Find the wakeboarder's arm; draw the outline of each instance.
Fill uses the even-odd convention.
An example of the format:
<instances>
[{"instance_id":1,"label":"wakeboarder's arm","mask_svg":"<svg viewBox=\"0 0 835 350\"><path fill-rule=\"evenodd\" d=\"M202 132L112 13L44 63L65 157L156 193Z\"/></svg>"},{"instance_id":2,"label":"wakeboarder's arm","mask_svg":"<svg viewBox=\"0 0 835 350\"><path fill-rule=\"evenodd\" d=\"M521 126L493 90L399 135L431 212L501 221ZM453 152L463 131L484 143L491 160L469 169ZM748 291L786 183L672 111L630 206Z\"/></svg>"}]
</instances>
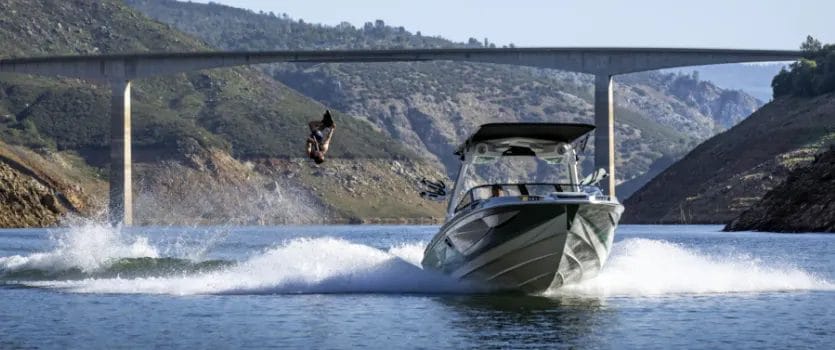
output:
<instances>
[{"instance_id":1,"label":"wakeboarder's arm","mask_svg":"<svg viewBox=\"0 0 835 350\"><path fill-rule=\"evenodd\" d=\"M327 131L325 137L324 135L324 139L323 143L330 143L332 137L335 130L335 126L330 126L332 127L327 128Z\"/></svg>"},{"instance_id":2,"label":"wakeboarder's arm","mask_svg":"<svg viewBox=\"0 0 835 350\"><path fill-rule=\"evenodd\" d=\"M335 129L335 126L330 126L332 127L325 128L325 134L323 138L322 145L322 153L327 152L330 143Z\"/></svg>"}]
</instances>

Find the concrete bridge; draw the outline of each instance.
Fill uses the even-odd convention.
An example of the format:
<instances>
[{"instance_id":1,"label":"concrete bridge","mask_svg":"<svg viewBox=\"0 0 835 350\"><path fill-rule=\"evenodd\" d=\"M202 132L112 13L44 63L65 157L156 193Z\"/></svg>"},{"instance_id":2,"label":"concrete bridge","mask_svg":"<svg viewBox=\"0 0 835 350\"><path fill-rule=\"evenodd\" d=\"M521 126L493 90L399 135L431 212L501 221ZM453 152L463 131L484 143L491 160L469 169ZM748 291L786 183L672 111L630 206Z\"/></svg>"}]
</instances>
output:
<instances>
[{"instance_id":1,"label":"concrete bridge","mask_svg":"<svg viewBox=\"0 0 835 350\"><path fill-rule=\"evenodd\" d=\"M593 74L595 78L595 168L605 167L611 176L604 185L610 195L615 195L615 161L613 97L613 75L677 67L745 62L794 61L802 56L800 51L711 49L643 48L513 48L503 49L461 48L455 49L353 50L314 51L226 52L148 53L107 55L32 57L0 60L0 72L80 78L109 83L112 87L109 208L111 223L132 224L131 133L130 89L132 80L204 69L281 62L325 63L356 62L460 61L517 65Z\"/></svg>"}]
</instances>

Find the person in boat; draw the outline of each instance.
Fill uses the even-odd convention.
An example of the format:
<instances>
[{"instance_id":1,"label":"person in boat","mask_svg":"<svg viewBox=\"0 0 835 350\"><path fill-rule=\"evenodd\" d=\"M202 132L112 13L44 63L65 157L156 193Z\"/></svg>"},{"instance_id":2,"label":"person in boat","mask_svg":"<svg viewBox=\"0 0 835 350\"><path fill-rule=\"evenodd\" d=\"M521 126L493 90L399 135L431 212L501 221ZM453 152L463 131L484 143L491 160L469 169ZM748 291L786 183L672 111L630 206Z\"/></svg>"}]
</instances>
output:
<instances>
[{"instance_id":1,"label":"person in boat","mask_svg":"<svg viewBox=\"0 0 835 350\"><path fill-rule=\"evenodd\" d=\"M321 121L312 121L308 123L310 134L306 141L306 150L307 156L317 164L323 163L331 141L335 127L332 117L328 109L326 110Z\"/></svg>"},{"instance_id":2,"label":"person in boat","mask_svg":"<svg viewBox=\"0 0 835 350\"><path fill-rule=\"evenodd\" d=\"M493 185L491 188L491 197L494 198L504 196L504 192L501 186L502 185Z\"/></svg>"}]
</instances>

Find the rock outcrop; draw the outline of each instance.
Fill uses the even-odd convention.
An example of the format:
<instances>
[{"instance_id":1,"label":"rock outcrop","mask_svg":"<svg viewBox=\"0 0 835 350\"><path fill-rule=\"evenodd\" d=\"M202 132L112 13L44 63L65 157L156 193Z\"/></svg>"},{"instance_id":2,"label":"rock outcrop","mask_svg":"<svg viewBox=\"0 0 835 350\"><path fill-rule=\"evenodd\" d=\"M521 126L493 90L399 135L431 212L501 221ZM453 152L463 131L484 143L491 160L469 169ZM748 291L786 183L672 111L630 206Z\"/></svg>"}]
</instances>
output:
<instances>
[{"instance_id":1,"label":"rock outcrop","mask_svg":"<svg viewBox=\"0 0 835 350\"><path fill-rule=\"evenodd\" d=\"M67 209L61 205L54 191L32 177L25 174L4 162L0 162L0 227L11 227L52 226Z\"/></svg>"},{"instance_id":2,"label":"rock outcrop","mask_svg":"<svg viewBox=\"0 0 835 350\"><path fill-rule=\"evenodd\" d=\"M74 178L81 174L75 169L70 169L71 165L60 155L54 154L41 155L21 147L11 146L0 142L0 227L42 227L56 225L63 216L69 213L90 216L96 209L91 198Z\"/></svg>"},{"instance_id":3,"label":"rock outcrop","mask_svg":"<svg viewBox=\"0 0 835 350\"><path fill-rule=\"evenodd\" d=\"M744 212L725 227L725 231L744 231L748 230L778 232L835 232L835 146L831 146L830 150L816 157L815 161L808 166L799 168L790 173L784 182L767 193L761 200L748 210Z\"/></svg>"}]
</instances>

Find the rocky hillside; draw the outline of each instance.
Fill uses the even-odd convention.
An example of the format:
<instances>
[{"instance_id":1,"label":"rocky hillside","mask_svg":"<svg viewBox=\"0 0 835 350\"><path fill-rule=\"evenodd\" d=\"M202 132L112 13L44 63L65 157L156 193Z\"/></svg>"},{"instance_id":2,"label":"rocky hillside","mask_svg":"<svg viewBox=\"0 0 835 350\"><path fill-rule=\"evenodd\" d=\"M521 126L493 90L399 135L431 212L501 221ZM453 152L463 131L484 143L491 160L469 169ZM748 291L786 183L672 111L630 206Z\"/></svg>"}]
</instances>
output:
<instances>
[{"instance_id":1,"label":"rocky hillside","mask_svg":"<svg viewBox=\"0 0 835 350\"><path fill-rule=\"evenodd\" d=\"M735 125L752 113L752 106L758 106L763 103L738 90L726 90L718 87L711 82L700 80L697 72L690 75L680 74L661 74L649 72L626 75L618 80L634 89L641 89L645 92L655 90L662 92L665 96L656 96L662 102L666 96L668 105L682 110L664 110L664 105L654 106L648 105L643 101L634 101L627 96L622 102L629 110L644 111L650 115L652 119L671 126L686 126L690 127L687 132L702 135L707 134L711 135L717 131L727 129ZM704 130L704 126L713 125L714 130ZM688 112L687 108L694 109L699 113ZM667 118L680 118L686 117L678 120L667 120ZM675 102L682 102L684 106L677 106Z\"/></svg>"},{"instance_id":2,"label":"rocky hillside","mask_svg":"<svg viewBox=\"0 0 835 350\"><path fill-rule=\"evenodd\" d=\"M0 142L0 227L52 226L67 214L90 216L100 211L93 199L104 190L103 181L97 179L94 173L90 173L90 168L83 165L83 160L54 153L40 154L21 146L13 146Z\"/></svg>"},{"instance_id":3,"label":"rocky hillside","mask_svg":"<svg viewBox=\"0 0 835 350\"><path fill-rule=\"evenodd\" d=\"M24 168L15 167L4 161L0 165L0 214L0 227L43 226L50 226L69 210L73 207L63 205L61 196L57 195L49 188L35 178Z\"/></svg>"},{"instance_id":4,"label":"rocky hillside","mask_svg":"<svg viewBox=\"0 0 835 350\"><path fill-rule=\"evenodd\" d=\"M591 121L593 108L590 76L510 66L433 62L429 63L300 65L275 65L263 67L276 79L321 102L368 121L413 152L444 164L448 175L456 171L451 150L479 124L492 121ZM625 195L646 181L644 174L650 169L660 168L681 156L701 141L743 119L761 104L746 94L722 90L709 83L684 75L648 73L618 77L615 90L618 121L616 127L619 155L619 182L633 180L620 194ZM428 37L377 21L358 28L346 23L333 27L311 24L282 15L257 13L216 4L202 4L162 0L128 0L127 3L150 16L201 38L216 47L233 50L398 48L465 47L490 47L490 42L472 39L467 43L455 43L438 37Z\"/></svg>"},{"instance_id":5,"label":"rocky hillside","mask_svg":"<svg viewBox=\"0 0 835 350\"><path fill-rule=\"evenodd\" d=\"M698 146L680 161L669 167L626 201L624 205L628 208L623 217L624 223L727 223L760 201L767 193L785 180L794 169L807 165L814 160L814 155L835 141L835 92L814 97L781 97L771 102L737 125Z\"/></svg>"},{"instance_id":6,"label":"rocky hillside","mask_svg":"<svg viewBox=\"0 0 835 350\"><path fill-rule=\"evenodd\" d=\"M742 231L749 230L779 232L835 232L835 144L828 151L816 156L814 161L808 166L799 168L791 172L784 182L770 191L757 203L728 224L724 230L729 231Z\"/></svg>"},{"instance_id":7,"label":"rocky hillside","mask_svg":"<svg viewBox=\"0 0 835 350\"><path fill-rule=\"evenodd\" d=\"M297 181L289 181L290 174L276 175L275 169L256 168L253 164L291 161L300 155L306 132L306 121L319 117L326 106L303 96L252 67L205 71L137 81L133 89L133 125L135 177L138 200L136 213L137 221L146 223L233 222L283 222L388 220L442 216L442 206L430 204L423 209L389 196L381 205L402 214L396 217L379 217L366 210L367 217L354 217L348 208L356 204L363 206L369 199L359 195L351 196L349 184L330 196L344 193L346 200L334 206L303 174L326 170L303 163L292 170ZM77 173L80 190L90 196L89 203L104 203L104 193L97 186L106 183L109 88L74 79L60 79L0 74L0 139L19 149L50 159L73 160L78 168L89 169ZM37 1L12 0L0 2L0 44L4 47L0 58L52 54L81 54L126 52L211 50L209 45L150 19L117 1ZM375 163L377 159L401 159L406 165L423 166L407 160L415 156L364 120L352 118L337 112L339 130L330 155L361 169ZM68 193L57 184L45 183L6 162L13 170L6 169L12 193L23 196L23 182L33 179L45 187L37 191ZM413 186L413 178L405 177L395 169L385 168L373 175L400 187ZM182 207L182 203L205 203L176 215L161 209L163 199ZM55 220L44 211L37 211L44 221L24 220L3 225L42 225ZM292 210L270 210L270 203L284 202L273 209L297 207L310 215L295 215ZM48 163L29 167L28 173L40 173L52 168ZM358 171L353 176L366 182L371 182L372 176ZM18 216L15 206L0 215ZM38 197L34 194L27 201L34 204ZM194 186L187 192L185 185Z\"/></svg>"}]
</instances>

